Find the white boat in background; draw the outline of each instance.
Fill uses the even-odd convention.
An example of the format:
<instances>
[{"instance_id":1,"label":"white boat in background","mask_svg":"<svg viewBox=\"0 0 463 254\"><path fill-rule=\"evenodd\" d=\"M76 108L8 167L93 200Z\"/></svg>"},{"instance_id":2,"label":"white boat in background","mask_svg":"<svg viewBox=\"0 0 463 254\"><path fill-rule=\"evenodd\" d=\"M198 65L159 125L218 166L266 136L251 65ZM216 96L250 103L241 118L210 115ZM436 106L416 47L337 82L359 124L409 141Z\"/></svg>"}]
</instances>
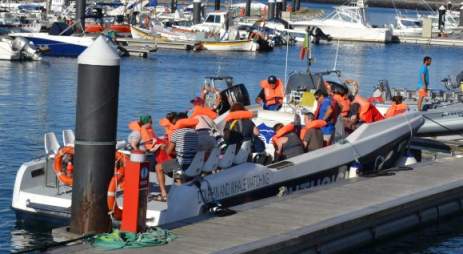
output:
<instances>
[{"instance_id":1,"label":"white boat in background","mask_svg":"<svg viewBox=\"0 0 463 254\"><path fill-rule=\"evenodd\" d=\"M41 59L40 54L36 48L29 44L29 41L23 38L17 38L13 39L9 37L0 37L0 60L19 61L24 60L37 61Z\"/></svg>"},{"instance_id":2,"label":"white boat in background","mask_svg":"<svg viewBox=\"0 0 463 254\"><path fill-rule=\"evenodd\" d=\"M396 16L395 17L395 24L391 26L392 32L394 36L421 36L422 32L422 27L423 23L421 19L417 17L417 18L401 16L402 15L398 15Z\"/></svg>"},{"instance_id":3,"label":"white boat in background","mask_svg":"<svg viewBox=\"0 0 463 254\"><path fill-rule=\"evenodd\" d=\"M326 17L321 19L315 19L304 21L299 21L291 22L290 25L296 30L300 30L305 31L308 26L314 26L318 27L326 34L330 35L335 40L357 41L374 42L386 43L392 41L392 32L390 28L379 28L373 27L367 22L366 15L366 7L363 0L358 0L356 4L351 6L339 6L335 7L335 10Z\"/></svg>"}]
</instances>

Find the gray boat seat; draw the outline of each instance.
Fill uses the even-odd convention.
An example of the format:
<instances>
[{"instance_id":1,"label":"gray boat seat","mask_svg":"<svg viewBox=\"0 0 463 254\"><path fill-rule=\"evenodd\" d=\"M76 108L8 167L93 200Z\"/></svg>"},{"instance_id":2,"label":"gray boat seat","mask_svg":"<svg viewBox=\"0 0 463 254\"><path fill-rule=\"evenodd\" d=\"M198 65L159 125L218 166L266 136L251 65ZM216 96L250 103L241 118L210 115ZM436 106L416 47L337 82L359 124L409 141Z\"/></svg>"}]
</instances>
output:
<instances>
[{"instance_id":1,"label":"gray boat seat","mask_svg":"<svg viewBox=\"0 0 463 254\"><path fill-rule=\"evenodd\" d=\"M66 146L74 146L75 138L74 131L70 129L67 129L62 131L63 145Z\"/></svg>"},{"instance_id":2,"label":"gray boat seat","mask_svg":"<svg viewBox=\"0 0 463 254\"><path fill-rule=\"evenodd\" d=\"M60 145L54 132L49 132L44 134L44 143L45 153L48 155L53 155L57 153L60 147Z\"/></svg>"},{"instance_id":3,"label":"gray boat seat","mask_svg":"<svg viewBox=\"0 0 463 254\"><path fill-rule=\"evenodd\" d=\"M247 161L248 158L251 152L251 148L252 144L250 140L243 142L233 161L234 164L241 164Z\"/></svg>"},{"instance_id":4,"label":"gray boat seat","mask_svg":"<svg viewBox=\"0 0 463 254\"><path fill-rule=\"evenodd\" d=\"M212 149L206 162L205 162L203 167L202 170L203 173L210 173L214 170L218 168L219 162L219 158L220 152L219 148L215 147L217 148Z\"/></svg>"},{"instance_id":5,"label":"gray boat seat","mask_svg":"<svg viewBox=\"0 0 463 254\"><path fill-rule=\"evenodd\" d=\"M190 165L183 173L186 176L191 178L194 177L199 176L201 173L202 168L204 164L204 159L205 153L204 151L201 151L197 152Z\"/></svg>"},{"instance_id":6,"label":"gray boat seat","mask_svg":"<svg viewBox=\"0 0 463 254\"><path fill-rule=\"evenodd\" d=\"M223 155L219 161L219 168L225 169L226 168L230 167L233 163L235 156L236 144L232 144L227 147L226 150Z\"/></svg>"}]
</instances>

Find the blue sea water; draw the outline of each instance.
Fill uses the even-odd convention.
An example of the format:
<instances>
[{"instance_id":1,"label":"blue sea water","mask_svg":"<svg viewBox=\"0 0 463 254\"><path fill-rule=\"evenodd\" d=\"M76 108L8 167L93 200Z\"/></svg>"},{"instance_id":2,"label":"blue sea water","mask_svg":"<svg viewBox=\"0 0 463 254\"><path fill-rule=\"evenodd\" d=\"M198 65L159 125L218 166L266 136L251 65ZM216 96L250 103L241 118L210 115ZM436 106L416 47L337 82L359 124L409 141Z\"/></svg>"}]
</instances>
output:
<instances>
[{"instance_id":1,"label":"blue sea water","mask_svg":"<svg viewBox=\"0 0 463 254\"><path fill-rule=\"evenodd\" d=\"M62 129L74 128L77 79L77 59L67 58L45 58L42 62L23 63L17 62L0 62L0 173L0 236L0 253L41 245L51 240L50 231L45 225L27 227L16 222L14 211L10 207L15 175L21 163L43 155L43 133L53 131L60 135ZM124 139L128 132L127 123L141 114L152 114L156 122L168 112L188 110L191 106L189 102L198 93L205 76L219 74L234 76L236 82L245 84L253 97L257 95L259 81L272 73L283 79L285 75L293 71L305 71L306 63L298 58L299 47L282 47L268 53L231 53L191 52L168 50L161 50L147 58L125 58L121 60L120 93L118 123L118 138ZM391 86L414 89L418 78L418 72L423 56L428 55L433 56L433 63L430 69L431 88L440 88L440 80L450 74L454 75L462 70L463 62L463 48L435 47L393 44L389 45L362 43L340 43L339 47L334 43L315 46L312 51L315 58L314 71L322 71L333 68L337 50L338 54L336 68L342 70L344 77L359 80L363 94L368 95L378 80L387 79ZM400 238L391 243L375 246L365 250L361 253L461 253L463 242L463 224L461 218L457 218L456 222L452 223L455 227L439 227L432 229L430 234L415 232L418 236L414 238ZM374 9L383 20L387 20L391 13ZM415 238L428 244L419 245L414 242ZM161 128L156 125L156 131L161 133Z\"/></svg>"}]
</instances>

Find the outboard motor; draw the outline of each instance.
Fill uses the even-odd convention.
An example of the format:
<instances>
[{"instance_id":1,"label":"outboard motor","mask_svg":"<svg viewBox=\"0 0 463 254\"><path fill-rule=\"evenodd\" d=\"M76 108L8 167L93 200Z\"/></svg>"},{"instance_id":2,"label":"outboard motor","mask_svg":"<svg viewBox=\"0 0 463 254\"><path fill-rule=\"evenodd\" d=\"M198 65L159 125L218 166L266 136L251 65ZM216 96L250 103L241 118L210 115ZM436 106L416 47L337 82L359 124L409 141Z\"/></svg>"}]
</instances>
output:
<instances>
[{"instance_id":1,"label":"outboard motor","mask_svg":"<svg viewBox=\"0 0 463 254\"><path fill-rule=\"evenodd\" d=\"M218 114L222 114L229 110L231 106L232 105L237 102L241 103L244 107L250 105L250 101L249 94L244 84L237 84L239 85L232 86L220 92L221 99L221 103L218 109Z\"/></svg>"},{"instance_id":2,"label":"outboard motor","mask_svg":"<svg viewBox=\"0 0 463 254\"><path fill-rule=\"evenodd\" d=\"M20 51L22 58L26 59L30 59L36 61L40 60L41 58L37 48L33 45L26 39L22 37L16 37L13 42L12 45L13 50L18 51Z\"/></svg>"}]
</instances>

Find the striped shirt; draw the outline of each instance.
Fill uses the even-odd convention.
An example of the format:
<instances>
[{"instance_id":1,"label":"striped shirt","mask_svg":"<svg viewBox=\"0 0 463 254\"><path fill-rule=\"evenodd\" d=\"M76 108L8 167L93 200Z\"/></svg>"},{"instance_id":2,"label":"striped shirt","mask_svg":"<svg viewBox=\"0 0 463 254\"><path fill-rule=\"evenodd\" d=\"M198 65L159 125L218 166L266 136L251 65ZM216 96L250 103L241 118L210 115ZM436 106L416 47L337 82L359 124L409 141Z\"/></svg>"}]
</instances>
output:
<instances>
[{"instance_id":1,"label":"striped shirt","mask_svg":"<svg viewBox=\"0 0 463 254\"><path fill-rule=\"evenodd\" d=\"M171 138L171 142L175 144L176 157L179 164L182 165L190 165L197 151L198 145L198 135L194 129L188 128L183 128L177 130L173 133Z\"/></svg>"}]
</instances>

